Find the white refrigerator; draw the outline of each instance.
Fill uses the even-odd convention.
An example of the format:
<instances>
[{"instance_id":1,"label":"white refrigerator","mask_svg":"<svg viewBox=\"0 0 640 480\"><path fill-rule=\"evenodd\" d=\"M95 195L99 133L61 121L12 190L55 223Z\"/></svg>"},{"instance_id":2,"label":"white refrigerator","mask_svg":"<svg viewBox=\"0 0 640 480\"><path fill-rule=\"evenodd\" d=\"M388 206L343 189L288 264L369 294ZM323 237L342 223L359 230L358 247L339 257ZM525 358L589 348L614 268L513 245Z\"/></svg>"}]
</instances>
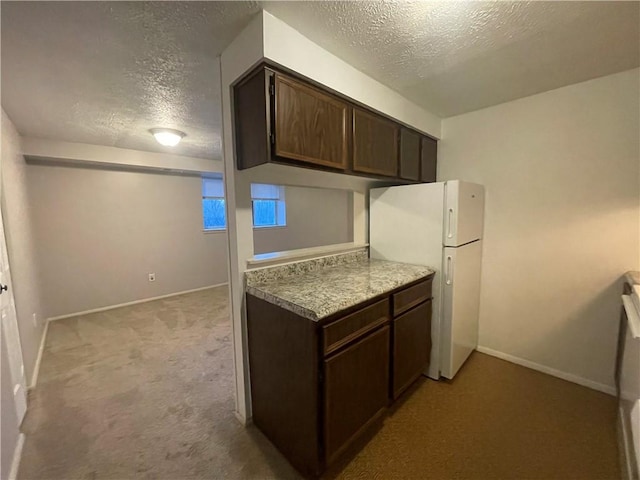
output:
<instances>
[{"instance_id":1,"label":"white refrigerator","mask_svg":"<svg viewBox=\"0 0 640 480\"><path fill-rule=\"evenodd\" d=\"M453 378L478 343L478 329L483 226L484 220L484 189L482 185L459 181L448 181L435 183L399 186L371 189L369 202L370 256L374 258L428 266L436 270L433 282L432 343L430 366L425 374L434 379Z\"/></svg>"}]
</instances>

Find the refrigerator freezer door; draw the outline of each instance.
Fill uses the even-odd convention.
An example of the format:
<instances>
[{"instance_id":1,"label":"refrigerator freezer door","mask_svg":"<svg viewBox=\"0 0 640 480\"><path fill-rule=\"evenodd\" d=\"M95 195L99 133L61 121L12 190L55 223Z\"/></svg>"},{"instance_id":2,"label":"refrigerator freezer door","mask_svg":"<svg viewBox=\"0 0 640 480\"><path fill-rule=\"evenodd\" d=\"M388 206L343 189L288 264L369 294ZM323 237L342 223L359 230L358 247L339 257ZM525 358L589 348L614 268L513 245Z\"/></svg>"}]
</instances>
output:
<instances>
[{"instance_id":1,"label":"refrigerator freezer door","mask_svg":"<svg viewBox=\"0 0 640 480\"><path fill-rule=\"evenodd\" d=\"M443 266L443 312L441 330L441 375L447 378L452 379L465 361L478 344L478 331L479 309L482 242L479 240L460 247L454 248L444 247Z\"/></svg>"},{"instance_id":2,"label":"refrigerator freezer door","mask_svg":"<svg viewBox=\"0 0 640 480\"><path fill-rule=\"evenodd\" d=\"M484 186L455 180L446 182L445 191L444 236L443 242L444 246L460 246L475 240L482 238L484 210Z\"/></svg>"}]
</instances>

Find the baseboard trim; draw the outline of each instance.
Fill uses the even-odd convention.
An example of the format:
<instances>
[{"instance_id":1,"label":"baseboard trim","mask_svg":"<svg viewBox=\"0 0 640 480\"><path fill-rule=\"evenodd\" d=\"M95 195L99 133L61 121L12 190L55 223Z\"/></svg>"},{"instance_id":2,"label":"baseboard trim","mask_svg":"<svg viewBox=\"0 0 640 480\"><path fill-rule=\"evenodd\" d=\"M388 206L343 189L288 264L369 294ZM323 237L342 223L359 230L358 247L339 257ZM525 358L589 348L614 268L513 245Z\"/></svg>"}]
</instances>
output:
<instances>
[{"instance_id":1,"label":"baseboard trim","mask_svg":"<svg viewBox=\"0 0 640 480\"><path fill-rule=\"evenodd\" d=\"M248 419L239 412L238 411L234 411L234 414L237 419L242 425L246 427L250 425L252 420Z\"/></svg>"},{"instance_id":2,"label":"baseboard trim","mask_svg":"<svg viewBox=\"0 0 640 480\"><path fill-rule=\"evenodd\" d=\"M25 438L25 434L20 433L15 447L10 470L8 480L16 480L21 459Z\"/></svg>"},{"instance_id":3,"label":"baseboard trim","mask_svg":"<svg viewBox=\"0 0 640 480\"><path fill-rule=\"evenodd\" d=\"M534 362L514 356L482 346L478 346L476 350L479 352L513 363L571 382L589 388L614 396L616 396L616 391L614 387L597 382L565 372Z\"/></svg>"},{"instance_id":4,"label":"baseboard trim","mask_svg":"<svg viewBox=\"0 0 640 480\"><path fill-rule=\"evenodd\" d=\"M28 387L28 391L36 387L42 358L48 332L49 326L49 320L47 320L43 331L34 369L30 385Z\"/></svg>"},{"instance_id":5,"label":"baseboard trim","mask_svg":"<svg viewBox=\"0 0 640 480\"><path fill-rule=\"evenodd\" d=\"M227 285L228 285L228 282L218 284L174 293L149 298L123 303L84 311L67 314L49 318L48 321L56 321L77 316L101 312L123 307L139 304L162 299L205 290Z\"/></svg>"}]
</instances>

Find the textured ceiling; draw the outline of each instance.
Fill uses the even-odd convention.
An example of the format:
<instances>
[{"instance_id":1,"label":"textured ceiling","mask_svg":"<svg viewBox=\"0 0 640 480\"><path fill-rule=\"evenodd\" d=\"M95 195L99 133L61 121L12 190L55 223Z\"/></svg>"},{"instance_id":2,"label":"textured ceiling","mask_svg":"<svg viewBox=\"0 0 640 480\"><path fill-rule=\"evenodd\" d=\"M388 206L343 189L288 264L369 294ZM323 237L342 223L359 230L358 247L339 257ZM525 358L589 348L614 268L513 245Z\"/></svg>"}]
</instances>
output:
<instances>
[{"instance_id":1,"label":"textured ceiling","mask_svg":"<svg viewBox=\"0 0 640 480\"><path fill-rule=\"evenodd\" d=\"M262 6L329 51L418 104L444 118L640 65L640 2L168 2L1 2L2 104L22 135L151 151L167 151L204 158L220 158L221 117L218 55ZM147 129L160 126L176 128L188 134L181 144L173 149L156 144Z\"/></svg>"},{"instance_id":2,"label":"textured ceiling","mask_svg":"<svg viewBox=\"0 0 640 480\"><path fill-rule=\"evenodd\" d=\"M449 1L431 2L402 2L264 2L265 9L353 66L441 117L456 115L589 79L637 67L640 63L640 2L566 2L479 2Z\"/></svg>"},{"instance_id":3,"label":"textured ceiling","mask_svg":"<svg viewBox=\"0 0 640 480\"><path fill-rule=\"evenodd\" d=\"M250 19L250 14L260 10L256 3L182 2L11 2L1 1L2 105L22 135L148 151L167 152L205 158L221 158L221 118L218 56ZM187 133L187 137L175 148L161 147L147 131L154 127L176 128Z\"/></svg>"}]
</instances>

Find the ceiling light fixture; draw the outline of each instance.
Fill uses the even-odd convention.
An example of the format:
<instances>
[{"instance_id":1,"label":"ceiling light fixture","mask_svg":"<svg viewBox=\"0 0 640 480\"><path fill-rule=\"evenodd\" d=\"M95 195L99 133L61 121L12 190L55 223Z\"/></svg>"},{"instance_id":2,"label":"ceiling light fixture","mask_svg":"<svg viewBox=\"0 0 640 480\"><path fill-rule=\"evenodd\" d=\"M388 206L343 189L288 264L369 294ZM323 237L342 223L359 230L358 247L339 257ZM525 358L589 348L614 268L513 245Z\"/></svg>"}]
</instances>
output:
<instances>
[{"instance_id":1,"label":"ceiling light fixture","mask_svg":"<svg viewBox=\"0 0 640 480\"><path fill-rule=\"evenodd\" d=\"M177 145L186 134L178 130L165 128L154 128L149 130L151 134L155 137L156 141L162 145L172 147Z\"/></svg>"}]
</instances>

